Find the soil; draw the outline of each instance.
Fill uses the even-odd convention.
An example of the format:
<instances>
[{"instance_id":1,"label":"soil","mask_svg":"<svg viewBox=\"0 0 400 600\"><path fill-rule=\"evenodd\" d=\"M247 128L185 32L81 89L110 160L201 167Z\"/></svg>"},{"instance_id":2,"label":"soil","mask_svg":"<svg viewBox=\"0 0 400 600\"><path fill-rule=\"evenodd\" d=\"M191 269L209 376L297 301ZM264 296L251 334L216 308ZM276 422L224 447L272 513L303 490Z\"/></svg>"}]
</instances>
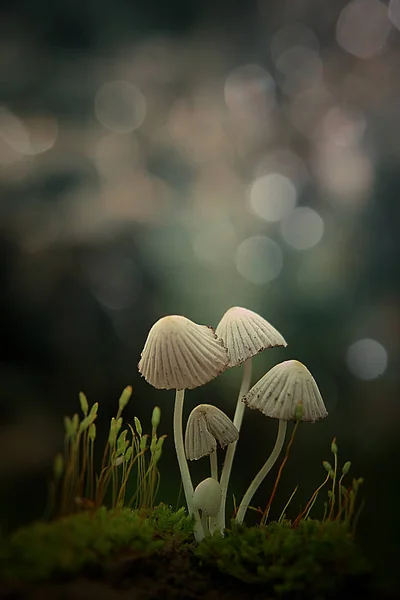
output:
<instances>
[{"instance_id":1,"label":"soil","mask_svg":"<svg viewBox=\"0 0 400 600\"><path fill-rule=\"evenodd\" d=\"M263 585L246 584L207 565L200 565L192 553L190 547L181 547L179 553L175 547L166 547L157 557L143 558L135 556L125 556L101 569L92 569L71 580L63 579L31 584L16 583L0 589L0 600L223 600L274 600L274 595ZM373 591L365 581L357 581L334 597L329 596L329 600L353 600L360 597L364 600L383 600L382 596ZM311 600L309 596L304 594L290 596L290 600ZM325 600L324 596L317 600Z\"/></svg>"}]
</instances>

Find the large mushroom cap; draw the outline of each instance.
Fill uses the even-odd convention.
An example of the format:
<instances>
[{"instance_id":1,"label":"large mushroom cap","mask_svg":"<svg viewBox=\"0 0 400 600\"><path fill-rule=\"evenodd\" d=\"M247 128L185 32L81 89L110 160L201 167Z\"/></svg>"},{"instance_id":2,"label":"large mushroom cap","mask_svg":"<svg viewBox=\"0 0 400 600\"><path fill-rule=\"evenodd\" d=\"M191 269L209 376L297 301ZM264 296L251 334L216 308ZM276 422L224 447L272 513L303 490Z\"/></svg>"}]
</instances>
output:
<instances>
[{"instance_id":1,"label":"large mushroom cap","mask_svg":"<svg viewBox=\"0 0 400 600\"><path fill-rule=\"evenodd\" d=\"M188 460L197 460L212 453L216 448L218 442L222 448L235 441L239 438L239 433L236 427L225 413L213 405L205 404L201 404L191 411L189 416L186 428L185 437L185 452Z\"/></svg>"},{"instance_id":2,"label":"large mushroom cap","mask_svg":"<svg viewBox=\"0 0 400 600\"><path fill-rule=\"evenodd\" d=\"M157 389L191 389L203 385L221 373L227 365L228 360L227 351L222 342L211 327L199 325L183 316L171 315L159 319L152 327L148 335L138 366L140 372L147 381Z\"/></svg>"},{"instance_id":3,"label":"large mushroom cap","mask_svg":"<svg viewBox=\"0 0 400 600\"><path fill-rule=\"evenodd\" d=\"M223 316L216 329L217 336L221 338L228 349L229 361L229 367L236 366L266 349L277 346L288 346L282 335L267 321L262 317L253 311L240 307L231 307Z\"/></svg>"},{"instance_id":4,"label":"large mushroom cap","mask_svg":"<svg viewBox=\"0 0 400 600\"><path fill-rule=\"evenodd\" d=\"M258 410L267 416L284 420L291 420L296 418L296 409L299 403L302 403L302 411L301 421L314 421L325 418L328 414L316 382L307 368L297 360L290 360L277 364L259 380L244 397L243 401L250 408Z\"/></svg>"}]
</instances>

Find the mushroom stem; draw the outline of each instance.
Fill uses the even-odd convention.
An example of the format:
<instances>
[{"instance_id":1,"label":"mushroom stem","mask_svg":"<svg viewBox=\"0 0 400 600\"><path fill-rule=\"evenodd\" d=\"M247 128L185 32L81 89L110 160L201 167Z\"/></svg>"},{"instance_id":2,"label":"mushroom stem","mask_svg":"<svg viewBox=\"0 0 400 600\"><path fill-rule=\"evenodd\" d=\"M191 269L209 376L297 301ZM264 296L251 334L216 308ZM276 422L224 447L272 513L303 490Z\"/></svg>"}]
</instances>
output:
<instances>
[{"instance_id":1,"label":"mushroom stem","mask_svg":"<svg viewBox=\"0 0 400 600\"><path fill-rule=\"evenodd\" d=\"M185 390L176 390L173 422L174 440L177 458L181 476L182 483L189 514L194 516L195 521L194 528L194 533L196 541L201 541L204 536L204 532L199 512L193 505L193 496L194 490L184 450L182 420L184 397Z\"/></svg>"},{"instance_id":2,"label":"mushroom stem","mask_svg":"<svg viewBox=\"0 0 400 600\"><path fill-rule=\"evenodd\" d=\"M217 452L215 449L210 455L210 463L211 477L217 480L218 482L218 469L217 456ZM216 517L210 517L209 520L209 530L210 534L214 533L217 527L217 521ZM205 535L207 535L206 529L205 531ZM204 528L204 523L203 526Z\"/></svg>"},{"instance_id":3,"label":"mushroom stem","mask_svg":"<svg viewBox=\"0 0 400 600\"><path fill-rule=\"evenodd\" d=\"M201 522L204 532L204 537L206 537L210 536L209 521L211 519L203 514L202 513Z\"/></svg>"},{"instance_id":4,"label":"mushroom stem","mask_svg":"<svg viewBox=\"0 0 400 600\"><path fill-rule=\"evenodd\" d=\"M243 521L250 503L256 491L277 460L282 449L284 443L287 427L287 421L280 419L279 424L277 438L272 452L267 460L254 478L243 497L238 509L236 517L236 521L241 524Z\"/></svg>"},{"instance_id":5,"label":"mushroom stem","mask_svg":"<svg viewBox=\"0 0 400 600\"><path fill-rule=\"evenodd\" d=\"M210 455L210 463L211 477L217 480L218 482L218 469L217 456L217 452L215 449Z\"/></svg>"},{"instance_id":6,"label":"mushroom stem","mask_svg":"<svg viewBox=\"0 0 400 600\"><path fill-rule=\"evenodd\" d=\"M223 468L221 474L221 481L220 481L222 493L220 510L217 519L217 524L222 534L225 527L226 499L230 476L237 443L238 442L232 442L227 448ZM250 388L252 369L252 359L250 358L244 362L244 367L241 385L236 406L233 423L239 432L240 430L246 405L242 402L242 399L249 390Z\"/></svg>"}]
</instances>

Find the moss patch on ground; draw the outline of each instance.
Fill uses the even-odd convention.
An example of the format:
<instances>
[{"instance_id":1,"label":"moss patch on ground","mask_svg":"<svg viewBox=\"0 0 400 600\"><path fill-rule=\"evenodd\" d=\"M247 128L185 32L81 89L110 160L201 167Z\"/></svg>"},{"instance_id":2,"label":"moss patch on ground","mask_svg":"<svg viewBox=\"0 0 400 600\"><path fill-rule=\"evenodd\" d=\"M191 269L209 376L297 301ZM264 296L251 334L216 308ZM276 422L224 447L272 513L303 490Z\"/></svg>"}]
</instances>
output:
<instances>
[{"instance_id":1,"label":"moss patch on ground","mask_svg":"<svg viewBox=\"0 0 400 600\"><path fill-rule=\"evenodd\" d=\"M329 597L347 587L351 581L367 576L369 570L367 563L353 539L346 524L335 521L322 522L308 519L300 522L294 529L289 521L273 522L266 526L249 528L232 523L232 529L226 532L225 536L215 535L204 540L195 551L196 555L209 564L217 566L221 571L249 584L262 584L277 598L295 594L305 594L308 598L321 597Z\"/></svg>"},{"instance_id":2,"label":"moss patch on ground","mask_svg":"<svg viewBox=\"0 0 400 600\"><path fill-rule=\"evenodd\" d=\"M66 598L74 598L78 590L90 595L95 588L108 593L95 592L98 598L118 598L122 589L134 592L136 598L230 598L269 598L328 599L362 593L365 599L369 581L368 566L345 524L334 521L321 522L308 519L293 528L289 521L254 527L237 526L234 522L223 538L219 534L207 538L197 545L193 541L193 522L182 509L175 511L163 504L148 512L128 509L112 510L101 508L93 512L83 512L46 523L40 522L17 531L4 543L0 552L0 578L7 582L14 598L34 598L39 589L43 597Z\"/></svg>"},{"instance_id":3,"label":"moss patch on ground","mask_svg":"<svg viewBox=\"0 0 400 600\"><path fill-rule=\"evenodd\" d=\"M186 516L183 509L176 512L161 504L148 515L141 511L128 509L108 510L104 507L92 512L82 512L50 522L38 522L17 531L3 544L0 553L0 578L8 580L36 581L61 576L71 576L88 567L104 565L108 559L122 555L137 559L149 556L160 550L166 542L173 539L180 544L193 534L192 519Z\"/></svg>"}]
</instances>

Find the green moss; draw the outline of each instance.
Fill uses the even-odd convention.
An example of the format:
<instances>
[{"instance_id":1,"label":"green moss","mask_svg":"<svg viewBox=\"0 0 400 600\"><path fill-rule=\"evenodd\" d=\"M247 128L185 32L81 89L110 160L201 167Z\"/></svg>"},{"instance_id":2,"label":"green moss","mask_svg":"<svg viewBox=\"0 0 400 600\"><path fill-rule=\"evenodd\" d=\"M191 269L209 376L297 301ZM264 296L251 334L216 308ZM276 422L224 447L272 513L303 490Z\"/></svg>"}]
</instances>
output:
<instances>
[{"instance_id":1,"label":"green moss","mask_svg":"<svg viewBox=\"0 0 400 600\"><path fill-rule=\"evenodd\" d=\"M154 526L156 532L161 538L166 539L171 536L180 542L193 541L193 529L194 521L193 517L187 515L185 508L180 508L179 510L175 511L170 507L162 503L153 509L148 516L149 520Z\"/></svg>"},{"instance_id":2,"label":"green moss","mask_svg":"<svg viewBox=\"0 0 400 600\"><path fill-rule=\"evenodd\" d=\"M300 521L298 528L293 528L289 522L272 523L265 527L255 527L249 528L232 524L232 529L226 532L225 537L218 535L204 539L195 551L198 557L206 562L215 564L222 571L245 582L269 584L272 593L278 598L288 593L307 592L307 597L311 598L323 594L338 591L353 578L361 577L367 574L368 568L345 524L334 521L321 522L313 520Z\"/></svg>"},{"instance_id":3,"label":"green moss","mask_svg":"<svg viewBox=\"0 0 400 600\"><path fill-rule=\"evenodd\" d=\"M185 509L174 511L164 503L150 511L143 511L127 509L109 510L103 507L93 512L82 512L55 520L49 523L39 522L18 530L3 542L0 552L0 578L24 580L41 580L56 576L70 576L89 566L98 565L102 566L108 560L127 553L131 558L148 556L158 551L169 539L179 544L192 539L193 533L193 519L187 516Z\"/></svg>"},{"instance_id":4,"label":"green moss","mask_svg":"<svg viewBox=\"0 0 400 600\"><path fill-rule=\"evenodd\" d=\"M127 509L113 510L101 508L94 512L83 512L47 523L35 523L14 533L4 544L0 553L0 580L39 581L61 576L72 577L91 565L101 568L120 557L127 557L131 560L152 556L155 561L161 560L159 552L164 548L177 555L184 546L192 553L193 519L182 509L175 511L163 504L148 512ZM262 584L265 591L275 598L306 594L307 598L327 598L342 591L354 578L358 578L357 587L368 573L367 566L345 524L337 521L322 522L308 519L300 522L294 529L289 521L250 528L232 523L232 528L222 537L218 534L207 538L193 549L197 559L249 584Z\"/></svg>"},{"instance_id":5,"label":"green moss","mask_svg":"<svg viewBox=\"0 0 400 600\"><path fill-rule=\"evenodd\" d=\"M7 579L36 580L43 579L57 575L74 574L84 567L103 563L107 558L120 552L126 552L140 556L146 556L156 551L164 542L154 539L154 525L137 511L126 509L109 511L103 507L93 513L85 512L73 515L48 523L38 522L15 532L3 547L0 554L0 575Z\"/></svg>"}]
</instances>

